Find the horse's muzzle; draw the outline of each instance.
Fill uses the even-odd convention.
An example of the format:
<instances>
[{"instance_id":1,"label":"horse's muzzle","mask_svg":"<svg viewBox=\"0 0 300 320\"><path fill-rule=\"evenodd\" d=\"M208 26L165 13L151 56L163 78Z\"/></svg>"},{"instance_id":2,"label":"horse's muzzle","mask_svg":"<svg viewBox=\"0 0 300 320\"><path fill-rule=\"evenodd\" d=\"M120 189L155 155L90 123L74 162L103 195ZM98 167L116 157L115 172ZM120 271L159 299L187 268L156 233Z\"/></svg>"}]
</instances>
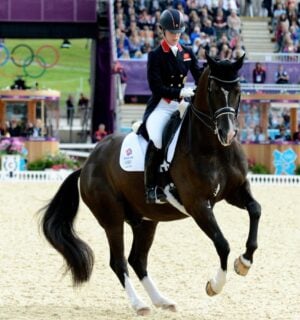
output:
<instances>
[{"instance_id":1,"label":"horse's muzzle","mask_svg":"<svg viewBox=\"0 0 300 320\"><path fill-rule=\"evenodd\" d=\"M223 129L218 129L217 132L218 139L223 146L227 146L231 145L231 144L235 137L237 133L237 130L232 128L231 127L228 131ZM225 132L226 131L228 132Z\"/></svg>"}]
</instances>

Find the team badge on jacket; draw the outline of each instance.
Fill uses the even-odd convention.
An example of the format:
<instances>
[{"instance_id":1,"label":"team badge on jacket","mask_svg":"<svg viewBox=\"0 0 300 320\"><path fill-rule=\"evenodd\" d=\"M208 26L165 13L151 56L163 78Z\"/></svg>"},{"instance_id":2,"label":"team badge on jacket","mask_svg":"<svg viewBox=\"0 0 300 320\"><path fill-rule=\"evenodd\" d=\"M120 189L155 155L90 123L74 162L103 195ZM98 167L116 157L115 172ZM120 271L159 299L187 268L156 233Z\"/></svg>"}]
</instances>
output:
<instances>
[{"instance_id":1,"label":"team badge on jacket","mask_svg":"<svg viewBox=\"0 0 300 320\"><path fill-rule=\"evenodd\" d=\"M191 57L189 53L184 53L183 58L184 61L190 61L191 59Z\"/></svg>"}]
</instances>

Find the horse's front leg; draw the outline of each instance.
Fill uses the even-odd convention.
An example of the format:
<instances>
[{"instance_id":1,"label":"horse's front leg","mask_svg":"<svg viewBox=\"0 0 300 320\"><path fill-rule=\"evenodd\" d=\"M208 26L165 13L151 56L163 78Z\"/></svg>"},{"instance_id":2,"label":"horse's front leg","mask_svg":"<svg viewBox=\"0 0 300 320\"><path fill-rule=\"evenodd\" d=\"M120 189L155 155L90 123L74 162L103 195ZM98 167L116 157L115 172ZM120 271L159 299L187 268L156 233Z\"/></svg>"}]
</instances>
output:
<instances>
[{"instance_id":1,"label":"horse's front leg","mask_svg":"<svg viewBox=\"0 0 300 320\"><path fill-rule=\"evenodd\" d=\"M215 276L207 283L206 287L206 291L208 295L212 296L221 292L226 281L227 267L228 256L230 251L230 248L228 242L223 235L218 225L209 202L210 201L202 201L200 205L197 205L195 211L193 211L192 215L196 222L199 226L213 242L220 259L220 267L217 272Z\"/></svg>"},{"instance_id":2,"label":"horse's front leg","mask_svg":"<svg viewBox=\"0 0 300 320\"><path fill-rule=\"evenodd\" d=\"M248 237L246 244L246 250L244 254L243 254L235 260L234 267L235 271L240 275L245 276L250 268L253 262L253 255L258 246L257 243L257 238L259 221L261 213L261 207L259 203L254 199L251 193L249 182L247 181L244 185L235 192L233 196L226 200L231 204L248 211L250 220Z\"/></svg>"}]
</instances>

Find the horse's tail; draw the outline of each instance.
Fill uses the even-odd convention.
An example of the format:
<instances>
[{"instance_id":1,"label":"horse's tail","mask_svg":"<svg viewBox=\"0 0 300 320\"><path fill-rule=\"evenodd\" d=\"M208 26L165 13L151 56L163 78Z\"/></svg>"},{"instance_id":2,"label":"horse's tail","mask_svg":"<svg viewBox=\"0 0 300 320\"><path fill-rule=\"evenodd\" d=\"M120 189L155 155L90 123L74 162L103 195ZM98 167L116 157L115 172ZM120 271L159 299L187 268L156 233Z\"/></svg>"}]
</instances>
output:
<instances>
[{"instance_id":1,"label":"horse's tail","mask_svg":"<svg viewBox=\"0 0 300 320\"><path fill-rule=\"evenodd\" d=\"M80 197L78 187L78 180L81 172L81 168L68 176L48 205L44 208L45 212L41 222L41 227L46 238L55 249L65 258L67 266L67 271L71 271L74 285L79 285L84 282L89 280L93 268L94 258L91 248L77 236L73 227L74 220L78 210Z\"/></svg>"}]
</instances>

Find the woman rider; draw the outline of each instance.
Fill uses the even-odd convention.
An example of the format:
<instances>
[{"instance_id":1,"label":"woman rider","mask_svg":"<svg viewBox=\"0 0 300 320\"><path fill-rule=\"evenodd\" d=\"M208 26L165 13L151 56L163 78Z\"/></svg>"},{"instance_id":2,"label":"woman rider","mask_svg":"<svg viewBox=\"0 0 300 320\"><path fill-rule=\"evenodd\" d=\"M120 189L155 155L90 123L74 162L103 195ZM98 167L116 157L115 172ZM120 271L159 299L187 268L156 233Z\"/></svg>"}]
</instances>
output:
<instances>
[{"instance_id":1,"label":"woman rider","mask_svg":"<svg viewBox=\"0 0 300 320\"><path fill-rule=\"evenodd\" d=\"M160 21L160 25L163 31L163 39L160 45L148 54L147 73L149 86L152 93L147 105L143 120L149 136L149 142L145 159L145 172L144 176L145 184L145 195L147 203L163 203L167 200L161 187L157 187L157 179L158 169L162 159L162 132L171 115L178 109L181 99L193 96L194 92L192 88L184 88L184 84L189 70L197 84L199 78L202 70L191 48L179 44L180 35L184 32L185 28L183 17L180 11L173 9L167 9L161 14Z\"/></svg>"}]
</instances>

